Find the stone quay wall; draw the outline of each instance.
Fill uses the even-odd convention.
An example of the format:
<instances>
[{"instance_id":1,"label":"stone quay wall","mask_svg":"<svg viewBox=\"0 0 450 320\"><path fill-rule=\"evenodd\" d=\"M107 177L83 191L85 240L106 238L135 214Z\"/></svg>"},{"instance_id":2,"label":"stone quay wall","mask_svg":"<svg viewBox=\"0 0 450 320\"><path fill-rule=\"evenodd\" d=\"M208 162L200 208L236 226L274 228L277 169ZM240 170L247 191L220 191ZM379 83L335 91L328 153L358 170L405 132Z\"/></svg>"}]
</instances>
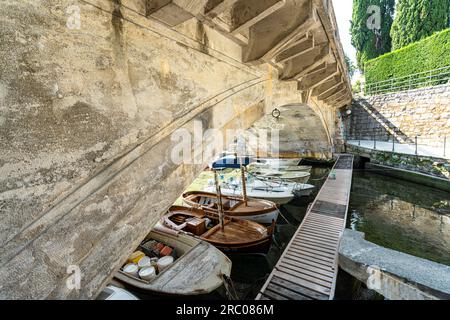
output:
<instances>
[{"instance_id":1,"label":"stone quay wall","mask_svg":"<svg viewBox=\"0 0 450 320\"><path fill-rule=\"evenodd\" d=\"M419 145L442 146L445 138L450 139L450 84L443 85L396 93L380 95L358 99L353 102L351 109L351 115L346 117L347 140L373 140L375 136L378 141L392 141L392 133L397 142L414 142L417 135Z\"/></svg>"}]
</instances>

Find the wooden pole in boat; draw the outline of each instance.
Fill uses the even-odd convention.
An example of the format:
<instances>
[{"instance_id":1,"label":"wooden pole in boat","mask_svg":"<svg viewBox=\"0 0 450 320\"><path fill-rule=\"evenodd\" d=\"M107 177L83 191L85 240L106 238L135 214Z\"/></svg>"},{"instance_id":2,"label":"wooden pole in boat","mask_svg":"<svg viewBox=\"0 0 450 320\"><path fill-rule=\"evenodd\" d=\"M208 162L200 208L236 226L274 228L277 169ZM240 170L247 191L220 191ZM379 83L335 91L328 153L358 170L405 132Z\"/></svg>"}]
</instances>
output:
<instances>
[{"instance_id":1,"label":"wooden pole in boat","mask_svg":"<svg viewBox=\"0 0 450 320\"><path fill-rule=\"evenodd\" d=\"M219 221L222 232L224 229L224 215L222 198L221 189L218 178L217 171L214 169L213 171L215 180L216 192L218 196L219 217Z\"/></svg>"},{"instance_id":2,"label":"wooden pole in boat","mask_svg":"<svg viewBox=\"0 0 450 320\"><path fill-rule=\"evenodd\" d=\"M244 206L246 206L248 205L248 201L246 188L246 184L245 169L243 164L242 155L240 158L241 180L242 178L242 188L243 194Z\"/></svg>"}]
</instances>

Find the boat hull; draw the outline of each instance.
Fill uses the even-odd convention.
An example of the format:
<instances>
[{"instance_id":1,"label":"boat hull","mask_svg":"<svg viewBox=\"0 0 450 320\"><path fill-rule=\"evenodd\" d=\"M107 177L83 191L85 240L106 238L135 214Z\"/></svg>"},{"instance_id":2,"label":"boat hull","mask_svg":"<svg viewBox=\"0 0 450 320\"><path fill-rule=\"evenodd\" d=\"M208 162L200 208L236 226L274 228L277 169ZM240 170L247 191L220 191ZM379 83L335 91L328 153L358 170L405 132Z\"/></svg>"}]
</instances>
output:
<instances>
[{"instance_id":1,"label":"boat hull","mask_svg":"<svg viewBox=\"0 0 450 320\"><path fill-rule=\"evenodd\" d=\"M172 206L169 211L161 220L162 225L166 228L170 228L171 232L187 232L187 234L197 237L221 250L226 253L267 253L270 247L275 226L274 222L270 227L265 227L259 224L249 220L226 217L223 222L223 228L221 228L220 222L217 216L213 215L209 215L203 210L178 206ZM216 224L208 229L200 227L206 217ZM193 228L189 226L194 221L196 221L199 228Z\"/></svg>"},{"instance_id":2,"label":"boat hull","mask_svg":"<svg viewBox=\"0 0 450 320\"><path fill-rule=\"evenodd\" d=\"M220 245L216 245L216 248L227 254L267 254L270 248L272 241L272 236L268 236L267 238L260 241L246 246Z\"/></svg>"},{"instance_id":3,"label":"boat hull","mask_svg":"<svg viewBox=\"0 0 450 320\"><path fill-rule=\"evenodd\" d=\"M268 225L272 224L272 221L277 221L279 213L278 209L277 209L270 212L263 214L256 215L250 216L241 216L238 218L245 220L256 222L261 224Z\"/></svg>"},{"instance_id":4,"label":"boat hull","mask_svg":"<svg viewBox=\"0 0 450 320\"><path fill-rule=\"evenodd\" d=\"M258 172L254 174L257 178L271 182L294 183L301 183L303 184L308 182L310 178L310 174L306 172L279 172L261 171L263 172Z\"/></svg>"},{"instance_id":5,"label":"boat hull","mask_svg":"<svg viewBox=\"0 0 450 320\"><path fill-rule=\"evenodd\" d=\"M239 211L240 210L233 211L225 210L225 216L247 220L256 222L261 224L268 225L277 220L279 212L276 204L270 201L259 199L248 198L248 202L260 202L265 205L264 209L247 210ZM199 208L210 214L214 215L218 215L218 210L205 205L200 204L194 201L190 198L191 196L200 197L218 197L215 193L208 192L192 191L186 193L182 195L183 203L187 206L193 208ZM224 198L234 199L237 203L238 202L242 204L243 201L241 197L231 196L225 196L224 194Z\"/></svg>"},{"instance_id":6,"label":"boat hull","mask_svg":"<svg viewBox=\"0 0 450 320\"><path fill-rule=\"evenodd\" d=\"M182 234L177 235L153 231L149 234L151 238L169 245L174 248L186 251L182 256L178 258L172 266L159 274L157 278L150 283L145 281L128 275L121 271L116 273L115 278L128 287L135 288L140 291L158 295L179 296L191 296L208 294L222 286L223 282L222 274L229 277L231 272L231 262L223 253L207 242Z\"/></svg>"},{"instance_id":7,"label":"boat hull","mask_svg":"<svg viewBox=\"0 0 450 320\"><path fill-rule=\"evenodd\" d=\"M253 190L249 188L247 191L247 196L251 198L270 201L278 205L286 204L293 200L295 196L292 192L285 192L281 193L271 192L258 192L258 190ZM243 192L239 190L237 191L230 189L221 189L222 194L228 196L238 196ZM203 190L211 193L215 193L215 187L209 187ZM260 221L255 221L258 222Z\"/></svg>"}]
</instances>

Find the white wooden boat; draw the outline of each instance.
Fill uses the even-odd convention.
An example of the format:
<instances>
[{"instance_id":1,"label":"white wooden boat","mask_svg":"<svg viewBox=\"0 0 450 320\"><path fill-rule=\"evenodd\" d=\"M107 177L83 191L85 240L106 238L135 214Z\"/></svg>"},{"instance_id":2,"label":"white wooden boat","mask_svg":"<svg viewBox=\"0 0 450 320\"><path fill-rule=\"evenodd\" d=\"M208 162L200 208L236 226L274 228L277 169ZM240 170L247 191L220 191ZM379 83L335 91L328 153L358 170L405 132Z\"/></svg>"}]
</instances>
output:
<instances>
[{"instance_id":1,"label":"white wooden boat","mask_svg":"<svg viewBox=\"0 0 450 320\"><path fill-rule=\"evenodd\" d=\"M246 192L249 197L258 199L262 199L270 201L280 205L286 204L293 200L294 197L298 197L309 196L316 186L309 184L289 182L281 180L264 180L254 176L246 179ZM224 182L221 184L222 194L232 196L242 194L242 184L238 181L230 179L229 182ZM209 186L203 190L215 193L215 187L211 181L209 181Z\"/></svg>"},{"instance_id":2,"label":"white wooden boat","mask_svg":"<svg viewBox=\"0 0 450 320\"><path fill-rule=\"evenodd\" d=\"M257 178L265 180L274 181L301 183L307 183L310 177L310 173L306 172L284 171L262 170L260 171L255 171L251 173L257 177Z\"/></svg>"},{"instance_id":3,"label":"white wooden boat","mask_svg":"<svg viewBox=\"0 0 450 320\"><path fill-rule=\"evenodd\" d=\"M314 190L315 186L310 184L297 183L277 181L265 181L257 179L250 179L250 182L248 184L254 188L264 189L266 190L271 188L278 189L284 188L292 191L292 192L296 197L309 196L313 190Z\"/></svg>"},{"instance_id":4,"label":"white wooden boat","mask_svg":"<svg viewBox=\"0 0 450 320\"><path fill-rule=\"evenodd\" d=\"M312 166L277 166L268 164L260 163L253 163L248 166L248 170L251 172L265 171L264 170L288 172L294 171L303 172L310 172L312 168Z\"/></svg>"},{"instance_id":5,"label":"white wooden boat","mask_svg":"<svg viewBox=\"0 0 450 320\"><path fill-rule=\"evenodd\" d=\"M301 184L296 184L294 191L295 196L297 197L310 196L313 191L315 187L314 185L308 184L303 184L299 183Z\"/></svg>"},{"instance_id":6,"label":"white wooden boat","mask_svg":"<svg viewBox=\"0 0 450 320\"><path fill-rule=\"evenodd\" d=\"M246 188L248 197L256 199L261 199L270 201L278 205L282 205L288 203L293 200L295 196L293 192L293 188L289 187L281 186L267 186L269 185L254 186L250 184ZM239 196L242 192L242 188L240 185L226 184L222 184L221 189L222 194L228 196ZM216 188L214 186L210 186L206 188L205 187L204 191L214 193L216 192Z\"/></svg>"},{"instance_id":7,"label":"white wooden boat","mask_svg":"<svg viewBox=\"0 0 450 320\"><path fill-rule=\"evenodd\" d=\"M265 164L271 166L296 166L300 164L301 158L259 158L255 160L257 161L255 162Z\"/></svg>"},{"instance_id":8,"label":"white wooden boat","mask_svg":"<svg viewBox=\"0 0 450 320\"><path fill-rule=\"evenodd\" d=\"M128 300L139 300L139 298L138 298L128 291L122 288L112 285L108 285L98 296L95 300L117 300L121 301Z\"/></svg>"},{"instance_id":9,"label":"white wooden boat","mask_svg":"<svg viewBox=\"0 0 450 320\"><path fill-rule=\"evenodd\" d=\"M147 281L127 274L121 270L116 273L115 278L125 285L135 289L141 290L163 295L188 296L200 295L209 293L220 287L223 283L223 275L229 278L231 271L231 261L219 250L212 245L199 239L187 235L157 231L151 231L145 240L153 239L174 248L177 258L172 265L160 273L152 281Z\"/></svg>"}]
</instances>

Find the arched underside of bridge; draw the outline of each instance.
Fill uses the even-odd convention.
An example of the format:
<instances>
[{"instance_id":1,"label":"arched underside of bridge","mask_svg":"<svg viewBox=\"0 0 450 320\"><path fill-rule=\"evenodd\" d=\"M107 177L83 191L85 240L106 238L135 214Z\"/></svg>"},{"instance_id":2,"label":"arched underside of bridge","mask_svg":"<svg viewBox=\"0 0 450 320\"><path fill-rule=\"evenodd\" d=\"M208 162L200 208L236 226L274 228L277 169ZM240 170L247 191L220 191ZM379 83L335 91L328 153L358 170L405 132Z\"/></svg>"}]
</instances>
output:
<instances>
[{"instance_id":1,"label":"arched underside of bridge","mask_svg":"<svg viewBox=\"0 0 450 320\"><path fill-rule=\"evenodd\" d=\"M255 124L247 131L257 138L253 149L258 150L258 154L272 156L280 155L285 156L311 157L312 158L329 159L332 155L333 146L331 136L321 118L308 104L293 104L276 107L279 111L279 115L270 113L254 123ZM265 130L278 130L277 139L270 137L265 141ZM251 148L251 139L248 139ZM259 136L264 135L264 137Z\"/></svg>"},{"instance_id":2,"label":"arched underside of bridge","mask_svg":"<svg viewBox=\"0 0 450 320\"><path fill-rule=\"evenodd\" d=\"M180 127L192 133L197 119L205 129L247 129L275 107L290 105L289 110L282 108L282 116L295 133L291 142L296 149L295 140L316 132L314 145L332 145L336 109L347 104L350 98L349 86L332 10L328 8L328 1L298 0L266 1L204 0L192 1L114 0L47 0L37 1L27 0L2 3L0 39L0 209L0 298L94 298L158 219L211 159L206 156L200 164L174 164L170 157L176 142L170 137ZM67 287L67 268L72 265L80 267L82 274L80 291ZM302 131L296 121L312 119L314 131ZM321 124L327 134L318 129ZM283 134L290 136L291 128Z\"/></svg>"}]
</instances>

